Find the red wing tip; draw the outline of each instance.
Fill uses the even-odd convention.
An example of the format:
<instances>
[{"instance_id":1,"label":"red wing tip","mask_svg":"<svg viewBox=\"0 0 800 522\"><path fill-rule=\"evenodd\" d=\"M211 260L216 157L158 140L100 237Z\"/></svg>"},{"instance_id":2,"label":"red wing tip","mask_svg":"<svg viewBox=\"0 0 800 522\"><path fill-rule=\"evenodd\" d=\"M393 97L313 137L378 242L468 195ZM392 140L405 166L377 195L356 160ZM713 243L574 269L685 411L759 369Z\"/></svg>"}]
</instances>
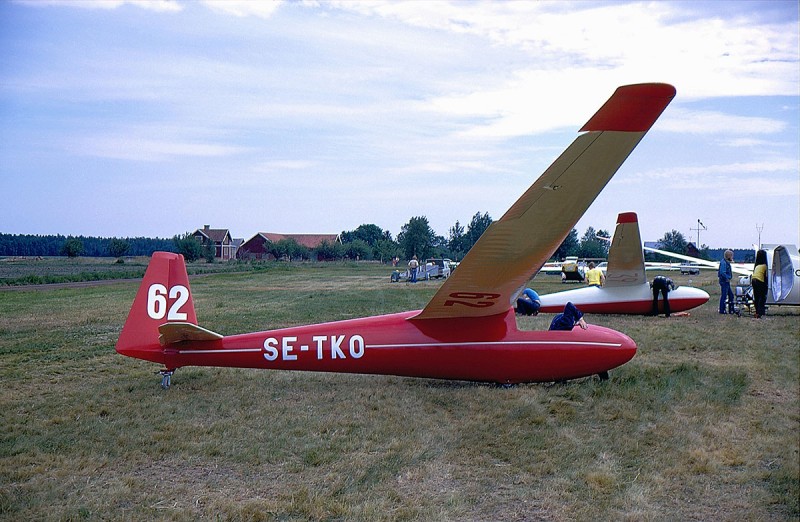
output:
<instances>
[{"instance_id":1,"label":"red wing tip","mask_svg":"<svg viewBox=\"0 0 800 522\"><path fill-rule=\"evenodd\" d=\"M638 223L638 218L636 212L627 212L625 213L620 213L617 219L617 223Z\"/></svg>"},{"instance_id":2,"label":"red wing tip","mask_svg":"<svg viewBox=\"0 0 800 522\"><path fill-rule=\"evenodd\" d=\"M623 86L619 87L609 99L580 130L581 132L590 131L612 131L647 132L676 94L676 89L672 85L661 83L645 83Z\"/></svg>"},{"instance_id":3,"label":"red wing tip","mask_svg":"<svg viewBox=\"0 0 800 522\"><path fill-rule=\"evenodd\" d=\"M616 89L615 94L629 94L638 96L661 97L666 97L673 98L676 94L676 88L670 84L655 82L648 83L632 84L620 86Z\"/></svg>"}]
</instances>

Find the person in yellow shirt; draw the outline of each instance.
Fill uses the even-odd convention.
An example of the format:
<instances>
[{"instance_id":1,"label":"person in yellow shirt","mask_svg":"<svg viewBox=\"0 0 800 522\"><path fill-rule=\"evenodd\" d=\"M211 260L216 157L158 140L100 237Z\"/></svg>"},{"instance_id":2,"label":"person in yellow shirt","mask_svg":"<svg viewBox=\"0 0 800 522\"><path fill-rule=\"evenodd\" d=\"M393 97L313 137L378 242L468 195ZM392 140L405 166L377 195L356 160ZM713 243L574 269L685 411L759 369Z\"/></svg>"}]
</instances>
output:
<instances>
[{"instance_id":1,"label":"person in yellow shirt","mask_svg":"<svg viewBox=\"0 0 800 522\"><path fill-rule=\"evenodd\" d=\"M596 267L595 262L590 262L588 265L589 270L585 273L585 280L589 286L604 286L605 282L605 276L602 270Z\"/></svg>"},{"instance_id":2,"label":"person in yellow shirt","mask_svg":"<svg viewBox=\"0 0 800 522\"><path fill-rule=\"evenodd\" d=\"M765 315L767 292L768 287L767 282L767 258L765 249L759 249L756 254L754 270L750 280L753 288L753 292L755 309L755 318L760 318Z\"/></svg>"}]
</instances>

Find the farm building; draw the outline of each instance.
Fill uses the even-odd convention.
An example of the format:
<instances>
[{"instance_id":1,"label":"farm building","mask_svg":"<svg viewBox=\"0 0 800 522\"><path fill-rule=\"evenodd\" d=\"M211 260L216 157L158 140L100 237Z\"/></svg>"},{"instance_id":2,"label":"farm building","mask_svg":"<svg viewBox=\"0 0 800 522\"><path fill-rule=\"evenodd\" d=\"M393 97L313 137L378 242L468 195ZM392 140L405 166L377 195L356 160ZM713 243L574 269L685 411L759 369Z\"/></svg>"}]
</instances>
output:
<instances>
[{"instance_id":1,"label":"farm building","mask_svg":"<svg viewBox=\"0 0 800 522\"><path fill-rule=\"evenodd\" d=\"M211 241L215 247L215 258L223 260L235 259L237 254L237 246L241 244L241 239L233 239L228 229L211 229L209 225L204 225L204 227L195 231L192 235L204 245Z\"/></svg>"},{"instance_id":2,"label":"farm building","mask_svg":"<svg viewBox=\"0 0 800 522\"><path fill-rule=\"evenodd\" d=\"M285 234L260 232L242 244L237 253L237 258L245 260L260 259L275 259L270 253L270 244L283 240L292 239L300 245L310 249L318 248L323 242L336 243L334 242L342 243L339 234Z\"/></svg>"}]
</instances>

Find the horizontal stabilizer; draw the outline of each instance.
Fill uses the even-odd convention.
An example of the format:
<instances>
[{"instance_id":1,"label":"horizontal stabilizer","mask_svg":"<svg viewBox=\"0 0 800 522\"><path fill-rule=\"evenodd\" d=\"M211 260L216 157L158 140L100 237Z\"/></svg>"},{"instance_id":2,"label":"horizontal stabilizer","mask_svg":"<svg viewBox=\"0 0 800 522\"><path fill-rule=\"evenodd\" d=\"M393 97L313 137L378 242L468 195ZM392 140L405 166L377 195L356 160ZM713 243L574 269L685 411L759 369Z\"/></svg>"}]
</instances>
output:
<instances>
[{"instance_id":1,"label":"horizontal stabilizer","mask_svg":"<svg viewBox=\"0 0 800 522\"><path fill-rule=\"evenodd\" d=\"M223 339L223 336L194 324L185 322L171 322L161 325L158 329L160 334L159 341L162 346L183 341L214 341Z\"/></svg>"}]
</instances>

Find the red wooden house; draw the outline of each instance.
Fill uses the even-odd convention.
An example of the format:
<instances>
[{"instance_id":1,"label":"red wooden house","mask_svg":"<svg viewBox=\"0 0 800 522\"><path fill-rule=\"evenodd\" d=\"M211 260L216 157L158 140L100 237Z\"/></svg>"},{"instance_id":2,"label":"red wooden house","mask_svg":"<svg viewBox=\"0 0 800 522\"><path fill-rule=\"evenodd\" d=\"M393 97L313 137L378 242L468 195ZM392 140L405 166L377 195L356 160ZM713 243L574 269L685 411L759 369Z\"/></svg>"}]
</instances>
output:
<instances>
[{"instance_id":1,"label":"red wooden house","mask_svg":"<svg viewBox=\"0 0 800 522\"><path fill-rule=\"evenodd\" d=\"M246 260L259 259L275 259L270 253L270 244L286 239L293 239L299 244L307 248L312 249L319 247L325 241L332 243L337 242L342 243L339 234L285 234L260 232L242 244L237 253L237 258Z\"/></svg>"}]
</instances>

